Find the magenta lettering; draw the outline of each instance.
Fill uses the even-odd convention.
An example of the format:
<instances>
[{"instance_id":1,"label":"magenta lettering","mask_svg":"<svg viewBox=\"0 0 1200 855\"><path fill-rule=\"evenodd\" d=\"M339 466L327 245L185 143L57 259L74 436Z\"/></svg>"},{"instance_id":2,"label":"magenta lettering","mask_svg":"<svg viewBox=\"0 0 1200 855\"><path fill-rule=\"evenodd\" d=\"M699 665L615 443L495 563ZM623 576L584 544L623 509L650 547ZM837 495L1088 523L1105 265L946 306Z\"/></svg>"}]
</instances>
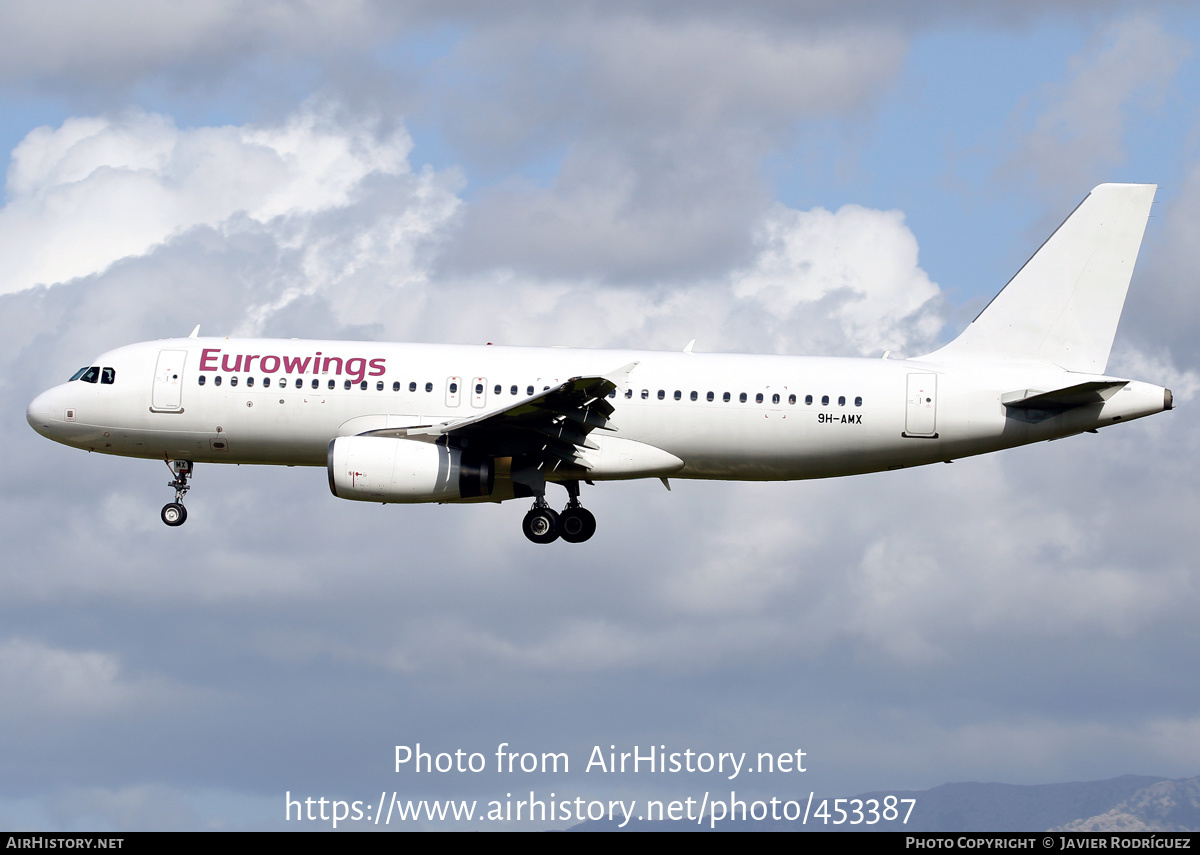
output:
<instances>
[{"instance_id":1,"label":"magenta lettering","mask_svg":"<svg viewBox=\"0 0 1200 855\"><path fill-rule=\"evenodd\" d=\"M302 362L299 357L291 357L285 356L283 359L284 371L289 374L296 373L305 373L312 357L305 357Z\"/></svg>"},{"instance_id":2,"label":"magenta lettering","mask_svg":"<svg viewBox=\"0 0 1200 855\"><path fill-rule=\"evenodd\" d=\"M259 371L265 374L281 373L302 375L309 372L310 366L313 374L324 373L344 374L356 383L362 382L367 376L376 377L386 375L386 358L374 358L356 357L346 358L322 355L319 351L314 357L301 357L297 356L226 354L219 348L206 348L201 351L200 370L207 372L222 371L232 373L254 371L254 362L259 361Z\"/></svg>"}]
</instances>

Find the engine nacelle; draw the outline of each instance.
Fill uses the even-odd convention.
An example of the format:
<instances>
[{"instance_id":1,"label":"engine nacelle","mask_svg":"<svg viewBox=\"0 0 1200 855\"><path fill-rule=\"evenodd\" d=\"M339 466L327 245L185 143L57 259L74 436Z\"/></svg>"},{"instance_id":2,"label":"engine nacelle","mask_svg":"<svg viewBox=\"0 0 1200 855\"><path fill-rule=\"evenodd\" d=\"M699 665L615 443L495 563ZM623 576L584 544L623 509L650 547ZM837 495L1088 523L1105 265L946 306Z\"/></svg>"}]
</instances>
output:
<instances>
[{"instance_id":1,"label":"engine nacelle","mask_svg":"<svg viewBox=\"0 0 1200 855\"><path fill-rule=\"evenodd\" d=\"M492 495L495 484L495 468L492 459L476 457L454 447L402 438L362 436L348 436L335 439L329 445L327 461L330 488L334 495L344 499L390 503L444 502L486 498Z\"/></svg>"}]
</instances>

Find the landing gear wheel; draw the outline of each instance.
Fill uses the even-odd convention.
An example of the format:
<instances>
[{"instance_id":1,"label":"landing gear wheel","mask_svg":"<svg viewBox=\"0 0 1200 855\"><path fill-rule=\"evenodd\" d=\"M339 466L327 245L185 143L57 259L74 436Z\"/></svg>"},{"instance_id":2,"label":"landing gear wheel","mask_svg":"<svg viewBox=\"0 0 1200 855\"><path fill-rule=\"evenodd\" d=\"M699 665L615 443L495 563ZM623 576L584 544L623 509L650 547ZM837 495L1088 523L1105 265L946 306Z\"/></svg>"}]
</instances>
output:
<instances>
[{"instance_id":1,"label":"landing gear wheel","mask_svg":"<svg viewBox=\"0 0 1200 855\"><path fill-rule=\"evenodd\" d=\"M540 544L549 544L558 538L560 534L559 515L548 507L535 507L526 514L522 524L522 528L525 535L530 541Z\"/></svg>"},{"instance_id":2,"label":"landing gear wheel","mask_svg":"<svg viewBox=\"0 0 1200 855\"><path fill-rule=\"evenodd\" d=\"M596 520L593 514L585 508L576 506L565 508L559 518L559 529L562 539L570 543L581 543L592 537L596 530Z\"/></svg>"},{"instance_id":3,"label":"landing gear wheel","mask_svg":"<svg viewBox=\"0 0 1200 855\"><path fill-rule=\"evenodd\" d=\"M187 513L183 503L183 498L190 488L188 480L193 473L193 462L185 460L177 460L163 459L172 473L173 479L167 485L175 489L175 501L164 505L160 514L163 522L167 525L173 527L180 526L186 521Z\"/></svg>"},{"instance_id":4,"label":"landing gear wheel","mask_svg":"<svg viewBox=\"0 0 1200 855\"><path fill-rule=\"evenodd\" d=\"M186 521L187 515L186 509L183 504L176 502L165 504L161 511L161 516L162 520L166 525L174 527L182 525Z\"/></svg>"}]
</instances>

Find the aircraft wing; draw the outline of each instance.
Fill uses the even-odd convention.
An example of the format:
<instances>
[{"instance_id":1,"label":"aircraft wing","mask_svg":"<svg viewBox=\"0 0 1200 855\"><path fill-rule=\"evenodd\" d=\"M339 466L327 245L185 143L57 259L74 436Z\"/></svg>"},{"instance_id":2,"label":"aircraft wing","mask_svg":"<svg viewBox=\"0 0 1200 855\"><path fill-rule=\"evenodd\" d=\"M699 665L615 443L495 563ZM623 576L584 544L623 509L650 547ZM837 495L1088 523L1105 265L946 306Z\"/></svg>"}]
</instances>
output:
<instances>
[{"instance_id":1,"label":"aircraft wing","mask_svg":"<svg viewBox=\"0 0 1200 855\"><path fill-rule=\"evenodd\" d=\"M608 374L574 377L542 391L468 417L432 425L367 431L367 435L405 437L429 441L451 436L462 448L490 457L513 458L512 480L533 485L544 481L546 473L565 467L586 470L592 467L577 452L582 449L599 449L587 436L594 430L616 430L609 423L615 407L606 399L615 388L627 382L629 374L639 364L634 362Z\"/></svg>"}]
</instances>

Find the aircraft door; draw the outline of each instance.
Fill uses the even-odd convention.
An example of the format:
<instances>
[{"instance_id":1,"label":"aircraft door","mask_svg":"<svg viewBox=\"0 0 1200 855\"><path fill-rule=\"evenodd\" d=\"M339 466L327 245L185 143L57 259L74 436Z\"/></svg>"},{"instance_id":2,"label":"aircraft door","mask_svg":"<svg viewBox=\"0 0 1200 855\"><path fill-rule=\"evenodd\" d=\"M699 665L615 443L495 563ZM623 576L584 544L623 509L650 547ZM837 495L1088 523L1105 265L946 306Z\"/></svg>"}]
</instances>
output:
<instances>
[{"instance_id":1,"label":"aircraft door","mask_svg":"<svg viewBox=\"0 0 1200 855\"><path fill-rule=\"evenodd\" d=\"M486 378L480 377L474 377L471 381L471 390L472 394L471 403L473 407L480 408L484 407L486 403L486 388L487 382Z\"/></svg>"},{"instance_id":2,"label":"aircraft door","mask_svg":"<svg viewBox=\"0 0 1200 855\"><path fill-rule=\"evenodd\" d=\"M187 354L185 350L166 349L159 352L154 378L151 410L157 412L182 412L181 393L183 381L183 371Z\"/></svg>"},{"instance_id":3,"label":"aircraft door","mask_svg":"<svg viewBox=\"0 0 1200 855\"><path fill-rule=\"evenodd\" d=\"M916 373L907 375L907 398L905 436L920 437L936 437L936 387L937 375L932 373Z\"/></svg>"}]
</instances>

